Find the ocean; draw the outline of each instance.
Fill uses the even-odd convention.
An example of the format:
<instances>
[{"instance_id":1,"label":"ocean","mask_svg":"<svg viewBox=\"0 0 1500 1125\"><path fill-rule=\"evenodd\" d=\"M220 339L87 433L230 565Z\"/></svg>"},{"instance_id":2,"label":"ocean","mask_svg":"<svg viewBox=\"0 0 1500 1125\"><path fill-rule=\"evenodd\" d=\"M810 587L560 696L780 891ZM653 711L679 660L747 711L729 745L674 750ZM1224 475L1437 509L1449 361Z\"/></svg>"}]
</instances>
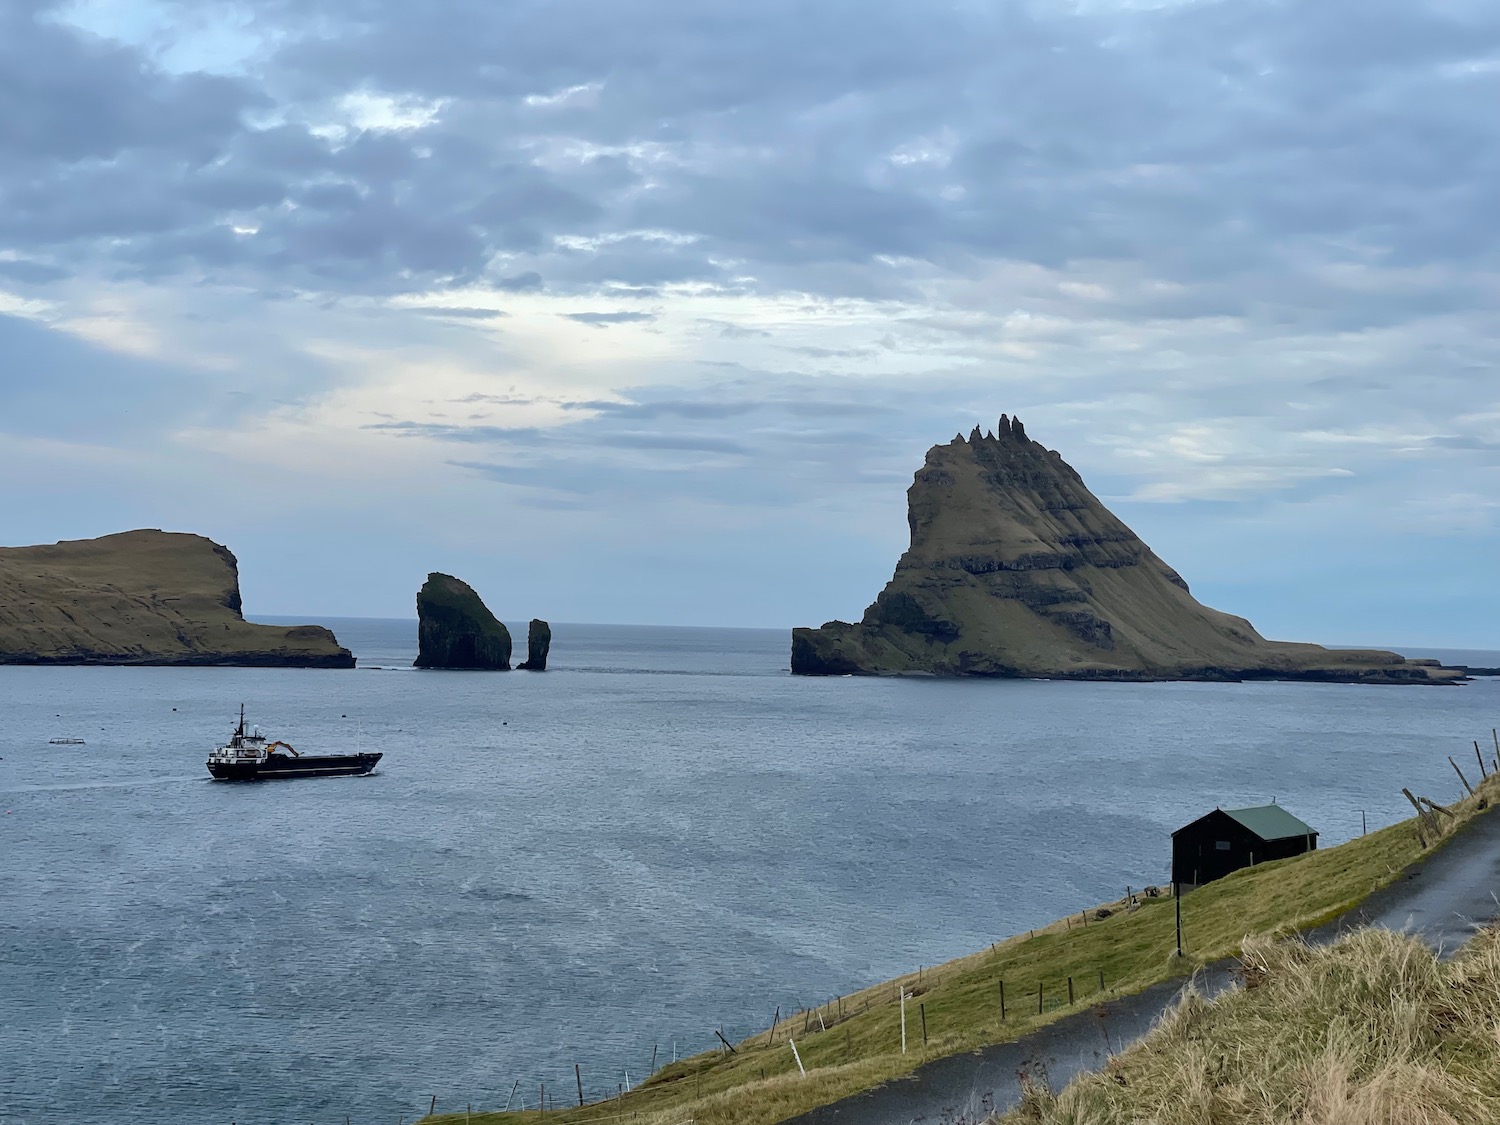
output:
<instances>
[{"instance_id":1,"label":"ocean","mask_svg":"<svg viewBox=\"0 0 1500 1125\"><path fill-rule=\"evenodd\" d=\"M1490 679L1451 689L1301 684L1124 684L791 678L786 631L557 625L547 674L414 671L415 621L327 620L362 663L356 670L0 668L0 1125L260 1125L413 1120L436 1094L438 1110L534 1103L539 1084L569 1091L578 1063L588 1096L601 1096L659 1063L767 1028L772 1016L980 948L989 942L1168 877L1169 832L1212 808L1279 802L1320 830L1323 847L1405 817L1404 786L1443 802L1460 788L1447 755L1468 769L1500 720L1500 684ZM241 702L269 735L315 753L378 748L386 757L372 776L233 786L210 782L203 760L230 732ZM1499 666L1500 653L1408 652Z\"/></svg>"}]
</instances>

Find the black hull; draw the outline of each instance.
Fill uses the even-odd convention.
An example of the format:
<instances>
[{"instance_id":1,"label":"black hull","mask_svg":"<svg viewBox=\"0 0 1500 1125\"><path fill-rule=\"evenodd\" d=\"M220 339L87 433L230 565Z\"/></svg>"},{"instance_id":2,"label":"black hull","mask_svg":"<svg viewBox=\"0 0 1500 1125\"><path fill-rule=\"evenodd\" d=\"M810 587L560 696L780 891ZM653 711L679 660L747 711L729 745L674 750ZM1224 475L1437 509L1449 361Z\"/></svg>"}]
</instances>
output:
<instances>
[{"instance_id":1,"label":"black hull","mask_svg":"<svg viewBox=\"0 0 1500 1125\"><path fill-rule=\"evenodd\" d=\"M208 768L214 779L229 781L282 780L309 777L356 776L369 774L382 757L381 752L346 755L288 757L280 754L272 755L266 762L209 762Z\"/></svg>"}]
</instances>

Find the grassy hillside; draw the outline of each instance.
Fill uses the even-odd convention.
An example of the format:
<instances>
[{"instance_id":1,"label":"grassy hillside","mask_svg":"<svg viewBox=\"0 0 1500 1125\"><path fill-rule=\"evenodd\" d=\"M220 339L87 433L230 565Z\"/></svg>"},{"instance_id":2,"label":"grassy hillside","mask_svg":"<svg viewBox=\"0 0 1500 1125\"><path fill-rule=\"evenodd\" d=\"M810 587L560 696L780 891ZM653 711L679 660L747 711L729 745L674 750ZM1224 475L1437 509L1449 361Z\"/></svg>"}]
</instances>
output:
<instances>
[{"instance_id":1,"label":"grassy hillside","mask_svg":"<svg viewBox=\"0 0 1500 1125\"><path fill-rule=\"evenodd\" d=\"M735 1044L735 1051L708 1052L665 1067L621 1099L578 1107L571 1059L558 1059L550 1072L540 1076L556 1099L556 1111L544 1115L554 1125L612 1121L624 1116L637 1125L770 1125L911 1071L925 1061L1020 1036L1096 999L1130 993L1240 951L1248 936L1304 929L1342 914L1442 843L1440 838L1419 839L1418 823L1412 819L1330 849L1243 870L1195 891L1183 899L1184 958L1176 957L1173 902L1169 897L1142 898L1133 910L1122 901L1088 911L1086 922L1079 914L952 962L874 986L810 1012L792 1014L775 1029ZM1450 807L1455 816L1440 820L1443 838L1500 796L1500 781L1493 775L1474 797ZM543 1115L532 1111L472 1114L471 1125L542 1125ZM901 1052L899 987L907 992L907 1054ZM808 1075L801 1077L788 1040L794 1040ZM537 1086L531 1083L525 1104L535 1106ZM1000 982L1006 995L1006 1017L1001 1019ZM1068 1005L1068 977L1073 977L1074 1005ZM460 1113L437 1119L449 1123L466 1120Z\"/></svg>"},{"instance_id":2,"label":"grassy hillside","mask_svg":"<svg viewBox=\"0 0 1500 1125\"><path fill-rule=\"evenodd\" d=\"M139 530L94 539L20 548L0 548L0 663L131 664L189 664L350 667L355 661L327 629L319 626L274 626L243 621L236 560L228 549L197 535Z\"/></svg>"},{"instance_id":3,"label":"grassy hillside","mask_svg":"<svg viewBox=\"0 0 1500 1125\"><path fill-rule=\"evenodd\" d=\"M1142 1042L1110 1060L1101 1072L1079 1078L1057 1096L1035 1075L1025 1084L1022 1106L998 1119L1006 1125L1203 1125L1269 1125L1288 1121L1313 1125L1459 1125L1500 1120L1500 930L1490 929L1470 940L1454 960L1442 962L1418 939L1384 930L1365 930L1324 948L1256 936L1245 943L1246 989L1227 992L1211 1002L1191 996Z\"/></svg>"}]
</instances>

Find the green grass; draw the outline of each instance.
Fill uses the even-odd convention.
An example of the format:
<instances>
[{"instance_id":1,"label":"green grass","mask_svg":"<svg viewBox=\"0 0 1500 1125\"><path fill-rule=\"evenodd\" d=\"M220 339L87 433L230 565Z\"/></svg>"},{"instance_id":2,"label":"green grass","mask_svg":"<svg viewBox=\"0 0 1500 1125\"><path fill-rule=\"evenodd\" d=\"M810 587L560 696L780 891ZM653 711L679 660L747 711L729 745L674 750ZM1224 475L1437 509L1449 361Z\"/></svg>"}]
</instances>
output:
<instances>
[{"instance_id":1,"label":"green grass","mask_svg":"<svg viewBox=\"0 0 1500 1125\"><path fill-rule=\"evenodd\" d=\"M544 1076L559 1108L544 1115L535 1110L441 1115L425 1120L476 1125L570 1125L625 1120L642 1125L770 1125L909 1072L929 1060L1018 1037L1096 1000L1128 994L1240 951L1248 935L1283 934L1317 925L1351 908L1431 850L1420 843L1415 819L1325 850L1236 872L1185 896L1182 903L1184 957L1176 957L1173 900L1144 898L1133 912L1114 902L1110 917L1081 924L1077 915L957 960L857 992L832 1005L783 1020L774 1036L762 1033L736 1044L735 1052L706 1052L665 1067L622 1098L577 1108L571 1061L559 1059L555 1073ZM1500 795L1500 785L1493 777L1475 797L1453 806L1455 818L1441 822L1446 833ZM907 1054L901 1054L899 987L907 990ZM800 1077L788 1039L795 1040L808 1076ZM1001 1022L1000 982L1006 986L1007 1018ZM1075 1006L1067 1005L1068 976L1074 980ZM923 1043L920 1005L926 1008L927 1043ZM1043 989L1043 1012L1037 1013L1038 984ZM537 1090L533 1085L525 1102L534 1107Z\"/></svg>"}]
</instances>

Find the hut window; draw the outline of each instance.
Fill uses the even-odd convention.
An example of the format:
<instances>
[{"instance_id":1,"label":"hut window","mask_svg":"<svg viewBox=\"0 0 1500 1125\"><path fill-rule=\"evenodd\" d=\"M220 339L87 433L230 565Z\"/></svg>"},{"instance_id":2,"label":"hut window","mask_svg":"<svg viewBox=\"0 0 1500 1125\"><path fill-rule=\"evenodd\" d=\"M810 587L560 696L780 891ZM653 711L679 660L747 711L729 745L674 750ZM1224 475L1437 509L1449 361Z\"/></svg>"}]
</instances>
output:
<instances>
[{"instance_id":1,"label":"hut window","mask_svg":"<svg viewBox=\"0 0 1500 1125\"><path fill-rule=\"evenodd\" d=\"M1227 851L1231 849L1231 845L1229 841L1220 840L1216 842L1216 849L1222 851Z\"/></svg>"}]
</instances>

